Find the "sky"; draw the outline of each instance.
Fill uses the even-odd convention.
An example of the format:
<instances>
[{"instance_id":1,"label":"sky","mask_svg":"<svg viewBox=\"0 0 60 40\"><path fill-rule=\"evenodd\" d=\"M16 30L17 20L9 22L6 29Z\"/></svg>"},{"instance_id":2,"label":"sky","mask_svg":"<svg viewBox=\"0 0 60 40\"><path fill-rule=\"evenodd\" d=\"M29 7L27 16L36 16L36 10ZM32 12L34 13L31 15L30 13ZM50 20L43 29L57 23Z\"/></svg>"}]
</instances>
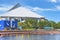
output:
<instances>
[{"instance_id":1,"label":"sky","mask_svg":"<svg viewBox=\"0 0 60 40\"><path fill-rule=\"evenodd\" d=\"M12 7L18 3L20 3L20 5L25 7L39 14L40 15L44 16L46 19L51 20L57 22L59 22L60 20L60 0L0 0L0 14L3 14L7 12L7 10L11 9Z\"/></svg>"}]
</instances>

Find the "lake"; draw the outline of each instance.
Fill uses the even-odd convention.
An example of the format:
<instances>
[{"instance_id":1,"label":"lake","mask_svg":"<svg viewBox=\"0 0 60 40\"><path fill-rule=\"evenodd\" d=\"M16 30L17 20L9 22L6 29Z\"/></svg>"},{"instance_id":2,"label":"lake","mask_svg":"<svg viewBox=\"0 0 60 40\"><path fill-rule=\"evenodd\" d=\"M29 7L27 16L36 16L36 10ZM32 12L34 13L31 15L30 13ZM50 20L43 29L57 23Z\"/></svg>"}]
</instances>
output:
<instances>
[{"instance_id":1,"label":"lake","mask_svg":"<svg viewBox=\"0 0 60 40\"><path fill-rule=\"evenodd\" d=\"M23 35L22 33L22 35L10 36L12 35L8 36L0 37L0 40L60 40L60 34L53 35L47 34L49 35Z\"/></svg>"}]
</instances>

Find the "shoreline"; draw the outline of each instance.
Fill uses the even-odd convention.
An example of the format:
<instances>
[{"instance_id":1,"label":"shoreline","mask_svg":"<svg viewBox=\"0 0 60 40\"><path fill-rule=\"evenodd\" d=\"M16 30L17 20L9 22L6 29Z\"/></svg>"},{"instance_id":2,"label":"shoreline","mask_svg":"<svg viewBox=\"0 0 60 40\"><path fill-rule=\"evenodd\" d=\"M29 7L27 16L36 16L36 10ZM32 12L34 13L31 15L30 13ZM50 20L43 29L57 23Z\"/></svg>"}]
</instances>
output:
<instances>
[{"instance_id":1,"label":"shoreline","mask_svg":"<svg viewBox=\"0 0 60 40\"><path fill-rule=\"evenodd\" d=\"M4 31L0 31L0 35L10 35L19 34L23 34L27 35L28 34L33 35L31 34L36 35L41 35L52 34L60 34L60 31L54 30L45 30L39 29L41 30L25 30L17 31L19 30L13 31L10 30L6 31L8 30Z\"/></svg>"}]
</instances>

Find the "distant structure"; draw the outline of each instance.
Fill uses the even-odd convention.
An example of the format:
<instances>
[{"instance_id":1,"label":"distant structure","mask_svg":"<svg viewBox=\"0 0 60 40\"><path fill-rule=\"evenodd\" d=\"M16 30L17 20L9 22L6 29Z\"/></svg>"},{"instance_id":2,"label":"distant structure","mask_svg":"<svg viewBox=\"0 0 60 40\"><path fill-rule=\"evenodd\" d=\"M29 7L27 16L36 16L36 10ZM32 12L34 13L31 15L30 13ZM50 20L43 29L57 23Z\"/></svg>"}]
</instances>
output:
<instances>
[{"instance_id":1,"label":"distant structure","mask_svg":"<svg viewBox=\"0 0 60 40\"><path fill-rule=\"evenodd\" d=\"M46 18L43 16L39 15L36 13L30 10L29 9L22 6L18 3L14 6L14 7L9 10L7 10L9 11L4 14L0 15L0 19L1 18L0 20L5 20L4 22L2 21L0 21L0 25L3 25L4 25L3 29L5 27L10 28L17 28L18 24L18 23L17 19L18 20L21 22L25 20L27 18L33 18L38 20L42 20L42 21ZM8 20L9 20L9 21L8 22ZM5 22L5 25L4 24ZM0 26L1 27L3 26ZM11 27L9 27L9 26L10 26Z\"/></svg>"},{"instance_id":2,"label":"distant structure","mask_svg":"<svg viewBox=\"0 0 60 40\"><path fill-rule=\"evenodd\" d=\"M40 18L41 21L47 20L44 18Z\"/></svg>"}]
</instances>

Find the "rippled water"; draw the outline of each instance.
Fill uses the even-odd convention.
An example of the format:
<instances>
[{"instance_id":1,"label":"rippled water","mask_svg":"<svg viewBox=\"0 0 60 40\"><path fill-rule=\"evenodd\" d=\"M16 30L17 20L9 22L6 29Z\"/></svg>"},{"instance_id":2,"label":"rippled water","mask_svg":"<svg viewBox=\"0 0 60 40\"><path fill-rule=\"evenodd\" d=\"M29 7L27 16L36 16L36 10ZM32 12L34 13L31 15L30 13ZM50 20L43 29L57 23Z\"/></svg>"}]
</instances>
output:
<instances>
[{"instance_id":1,"label":"rippled water","mask_svg":"<svg viewBox=\"0 0 60 40\"><path fill-rule=\"evenodd\" d=\"M18 36L8 36L0 37L0 40L60 40L60 35L18 35L20 36L16 35Z\"/></svg>"}]
</instances>

